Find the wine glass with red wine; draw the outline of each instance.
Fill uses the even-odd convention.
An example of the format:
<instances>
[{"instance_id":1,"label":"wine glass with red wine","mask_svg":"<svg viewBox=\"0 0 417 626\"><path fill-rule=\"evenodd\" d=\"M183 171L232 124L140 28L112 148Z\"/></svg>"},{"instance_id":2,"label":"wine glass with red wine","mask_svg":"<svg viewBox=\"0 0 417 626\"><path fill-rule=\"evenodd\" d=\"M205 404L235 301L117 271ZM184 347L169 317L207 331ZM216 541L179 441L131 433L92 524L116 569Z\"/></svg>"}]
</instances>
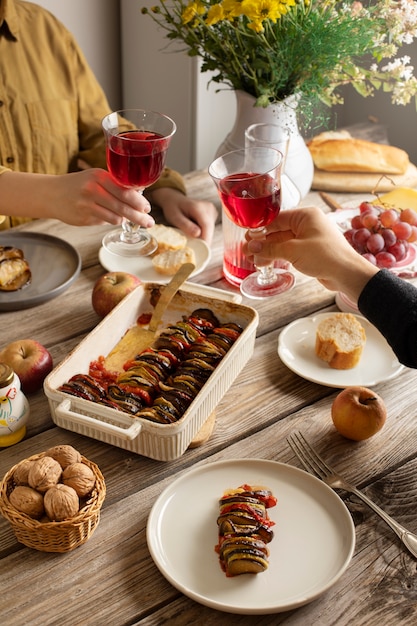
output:
<instances>
[{"instance_id":1,"label":"wine glass with red wine","mask_svg":"<svg viewBox=\"0 0 417 626\"><path fill-rule=\"evenodd\" d=\"M261 238L265 237L265 229L279 213L281 206L280 173L283 160L282 153L271 147L252 147L230 152L217 158L209 167L209 173L215 183L226 214L238 226L249 229L252 237ZM274 264L255 257L256 272L245 278L240 285L241 292L248 297L258 299L278 295L290 289L294 284L294 275L290 272L275 268Z\"/></svg>"},{"instance_id":2,"label":"wine glass with red wine","mask_svg":"<svg viewBox=\"0 0 417 626\"><path fill-rule=\"evenodd\" d=\"M108 170L116 182L123 186L135 189L140 193L147 187L157 181L165 165L166 154L171 140L176 130L176 126L172 119L162 113L138 109L116 111L109 114L102 120L102 126L106 141L106 156ZM145 229L129 221L124 219L121 227L111 231L103 238L103 245L109 252L124 256L146 256L153 253L157 247L156 241Z\"/></svg>"}]
</instances>

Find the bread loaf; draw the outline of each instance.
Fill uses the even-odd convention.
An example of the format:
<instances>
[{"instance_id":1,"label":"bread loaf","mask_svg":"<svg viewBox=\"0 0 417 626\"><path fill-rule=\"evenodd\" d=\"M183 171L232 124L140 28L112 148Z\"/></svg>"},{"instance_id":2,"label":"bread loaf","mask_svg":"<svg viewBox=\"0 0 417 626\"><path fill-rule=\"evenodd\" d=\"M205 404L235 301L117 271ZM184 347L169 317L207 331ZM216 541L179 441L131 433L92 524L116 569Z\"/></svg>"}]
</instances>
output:
<instances>
[{"instance_id":1,"label":"bread loaf","mask_svg":"<svg viewBox=\"0 0 417 626\"><path fill-rule=\"evenodd\" d=\"M195 255L193 249L187 246L178 250L167 250L158 254L151 259L155 270L161 274L166 275L174 275L184 263L191 263L195 264Z\"/></svg>"},{"instance_id":2,"label":"bread loaf","mask_svg":"<svg viewBox=\"0 0 417 626\"><path fill-rule=\"evenodd\" d=\"M366 334L364 328L355 316L349 313L336 313L327 317L319 323L316 333L316 337L315 352L318 357L328 363L331 368L344 370L353 368L359 363L366 340Z\"/></svg>"},{"instance_id":3,"label":"bread loaf","mask_svg":"<svg viewBox=\"0 0 417 626\"><path fill-rule=\"evenodd\" d=\"M187 239L185 235L178 230L172 227L166 226L162 224L155 224L154 226L148 229L148 233L156 239L158 245L157 254L169 250L178 250L185 247L187 243Z\"/></svg>"},{"instance_id":4,"label":"bread loaf","mask_svg":"<svg viewBox=\"0 0 417 626\"><path fill-rule=\"evenodd\" d=\"M404 150L396 147L360 139L353 138L345 131L338 132L326 132L316 136L307 144L313 159L315 167L320 170L332 172L354 172L392 174L405 174L410 163L408 155Z\"/></svg>"}]
</instances>

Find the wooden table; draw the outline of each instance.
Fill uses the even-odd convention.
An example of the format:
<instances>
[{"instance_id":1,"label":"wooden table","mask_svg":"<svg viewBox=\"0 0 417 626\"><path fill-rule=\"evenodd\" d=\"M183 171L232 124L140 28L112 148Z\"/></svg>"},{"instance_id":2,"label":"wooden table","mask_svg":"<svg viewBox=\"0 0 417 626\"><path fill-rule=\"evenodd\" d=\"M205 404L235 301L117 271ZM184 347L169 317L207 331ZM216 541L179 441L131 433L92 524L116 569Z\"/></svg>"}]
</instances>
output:
<instances>
[{"instance_id":1,"label":"wooden table","mask_svg":"<svg viewBox=\"0 0 417 626\"><path fill-rule=\"evenodd\" d=\"M19 460L61 443L72 444L102 469L108 490L98 528L84 545L65 555L38 552L17 543L9 523L0 517L0 623L6 626L88 625L103 626L178 624L301 625L346 625L415 624L417 619L417 564L389 528L353 496L345 500L355 522L357 543L352 563L336 584L314 602L292 611L271 615L237 615L217 611L198 604L181 594L160 574L149 553L145 536L147 517L154 502L163 489L187 469L221 459L254 458L275 460L301 467L285 440L289 433L300 428L319 451L347 477L408 528L417 533L417 424L414 402L417 372L405 369L399 377L374 387L385 399L389 416L383 431L365 443L351 443L337 434L331 423L330 406L338 390L309 382L292 373L277 356L277 339L282 328L292 320L324 310L335 310L334 294L325 290L314 280L298 276L296 287L275 302L243 301L258 310L260 320L253 356L217 408L215 431L203 446L188 450L174 462L158 462L56 427L51 420L47 399L41 390L30 398L31 415L26 438L17 445L0 450L0 476ZM55 234L77 247L83 257L82 273L68 290L50 302L23 311L1 313L1 345L25 337L36 339L49 349L56 365L99 321L91 306L91 292L95 281L104 271L97 260L100 241L105 228L75 228L53 221L37 221L25 227L28 231ZM209 267L194 280L223 289L234 290L222 277L221 265L222 255L221 226L217 226ZM190 194L218 202L215 190L204 171L186 176ZM305 206L315 203L327 210L315 192L302 201ZM354 196L339 196L339 201L356 200Z\"/></svg>"}]
</instances>

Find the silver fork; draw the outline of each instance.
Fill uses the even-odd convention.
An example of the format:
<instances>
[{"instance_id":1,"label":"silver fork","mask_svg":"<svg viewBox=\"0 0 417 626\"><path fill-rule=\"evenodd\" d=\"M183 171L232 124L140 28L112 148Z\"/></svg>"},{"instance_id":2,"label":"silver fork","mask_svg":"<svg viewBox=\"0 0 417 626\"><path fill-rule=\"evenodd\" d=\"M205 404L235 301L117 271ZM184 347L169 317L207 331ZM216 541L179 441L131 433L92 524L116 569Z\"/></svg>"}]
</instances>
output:
<instances>
[{"instance_id":1,"label":"silver fork","mask_svg":"<svg viewBox=\"0 0 417 626\"><path fill-rule=\"evenodd\" d=\"M287 441L293 451L307 471L314 474L330 487L334 489L341 489L347 492L354 494L370 507L374 512L378 514L397 535L412 555L417 559L417 536L409 531L393 519L363 493L354 486L341 477L334 469L327 464L324 460L311 446L300 432L295 432L288 437Z\"/></svg>"}]
</instances>

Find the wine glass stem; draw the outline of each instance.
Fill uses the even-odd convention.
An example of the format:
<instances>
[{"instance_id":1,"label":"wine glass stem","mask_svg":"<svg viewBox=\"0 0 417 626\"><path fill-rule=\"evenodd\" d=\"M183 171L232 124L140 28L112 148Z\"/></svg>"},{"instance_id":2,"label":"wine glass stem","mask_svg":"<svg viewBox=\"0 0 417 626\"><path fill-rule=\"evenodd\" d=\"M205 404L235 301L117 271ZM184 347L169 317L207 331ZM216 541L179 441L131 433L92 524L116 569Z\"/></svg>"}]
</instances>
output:
<instances>
[{"instance_id":1,"label":"wine glass stem","mask_svg":"<svg viewBox=\"0 0 417 626\"><path fill-rule=\"evenodd\" d=\"M123 243L132 243L132 244L140 242L143 238L143 232L139 226L133 222L123 217L122 226L122 232L120 236ZM137 189L137 191L141 196L143 193L143 189Z\"/></svg>"},{"instance_id":2,"label":"wine glass stem","mask_svg":"<svg viewBox=\"0 0 417 626\"><path fill-rule=\"evenodd\" d=\"M136 239L136 235L135 231L137 227L134 223L124 218L122 222L122 227L121 240L126 243L134 243Z\"/></svg>"},{"instance_id":3,"label":"wine glass stem","mask_svg":"<svg viewBox=\"0 0 417 626\"><path fill-rule=\"evenodd\" d=\"M274 283L277 279L276 274L274 267L274 263L273 262L266 265L262 265L258 266L255 262L255 265L258 272L257 281L260 285L264 286L269 285Z\"/></svg>"}]
</instances>

